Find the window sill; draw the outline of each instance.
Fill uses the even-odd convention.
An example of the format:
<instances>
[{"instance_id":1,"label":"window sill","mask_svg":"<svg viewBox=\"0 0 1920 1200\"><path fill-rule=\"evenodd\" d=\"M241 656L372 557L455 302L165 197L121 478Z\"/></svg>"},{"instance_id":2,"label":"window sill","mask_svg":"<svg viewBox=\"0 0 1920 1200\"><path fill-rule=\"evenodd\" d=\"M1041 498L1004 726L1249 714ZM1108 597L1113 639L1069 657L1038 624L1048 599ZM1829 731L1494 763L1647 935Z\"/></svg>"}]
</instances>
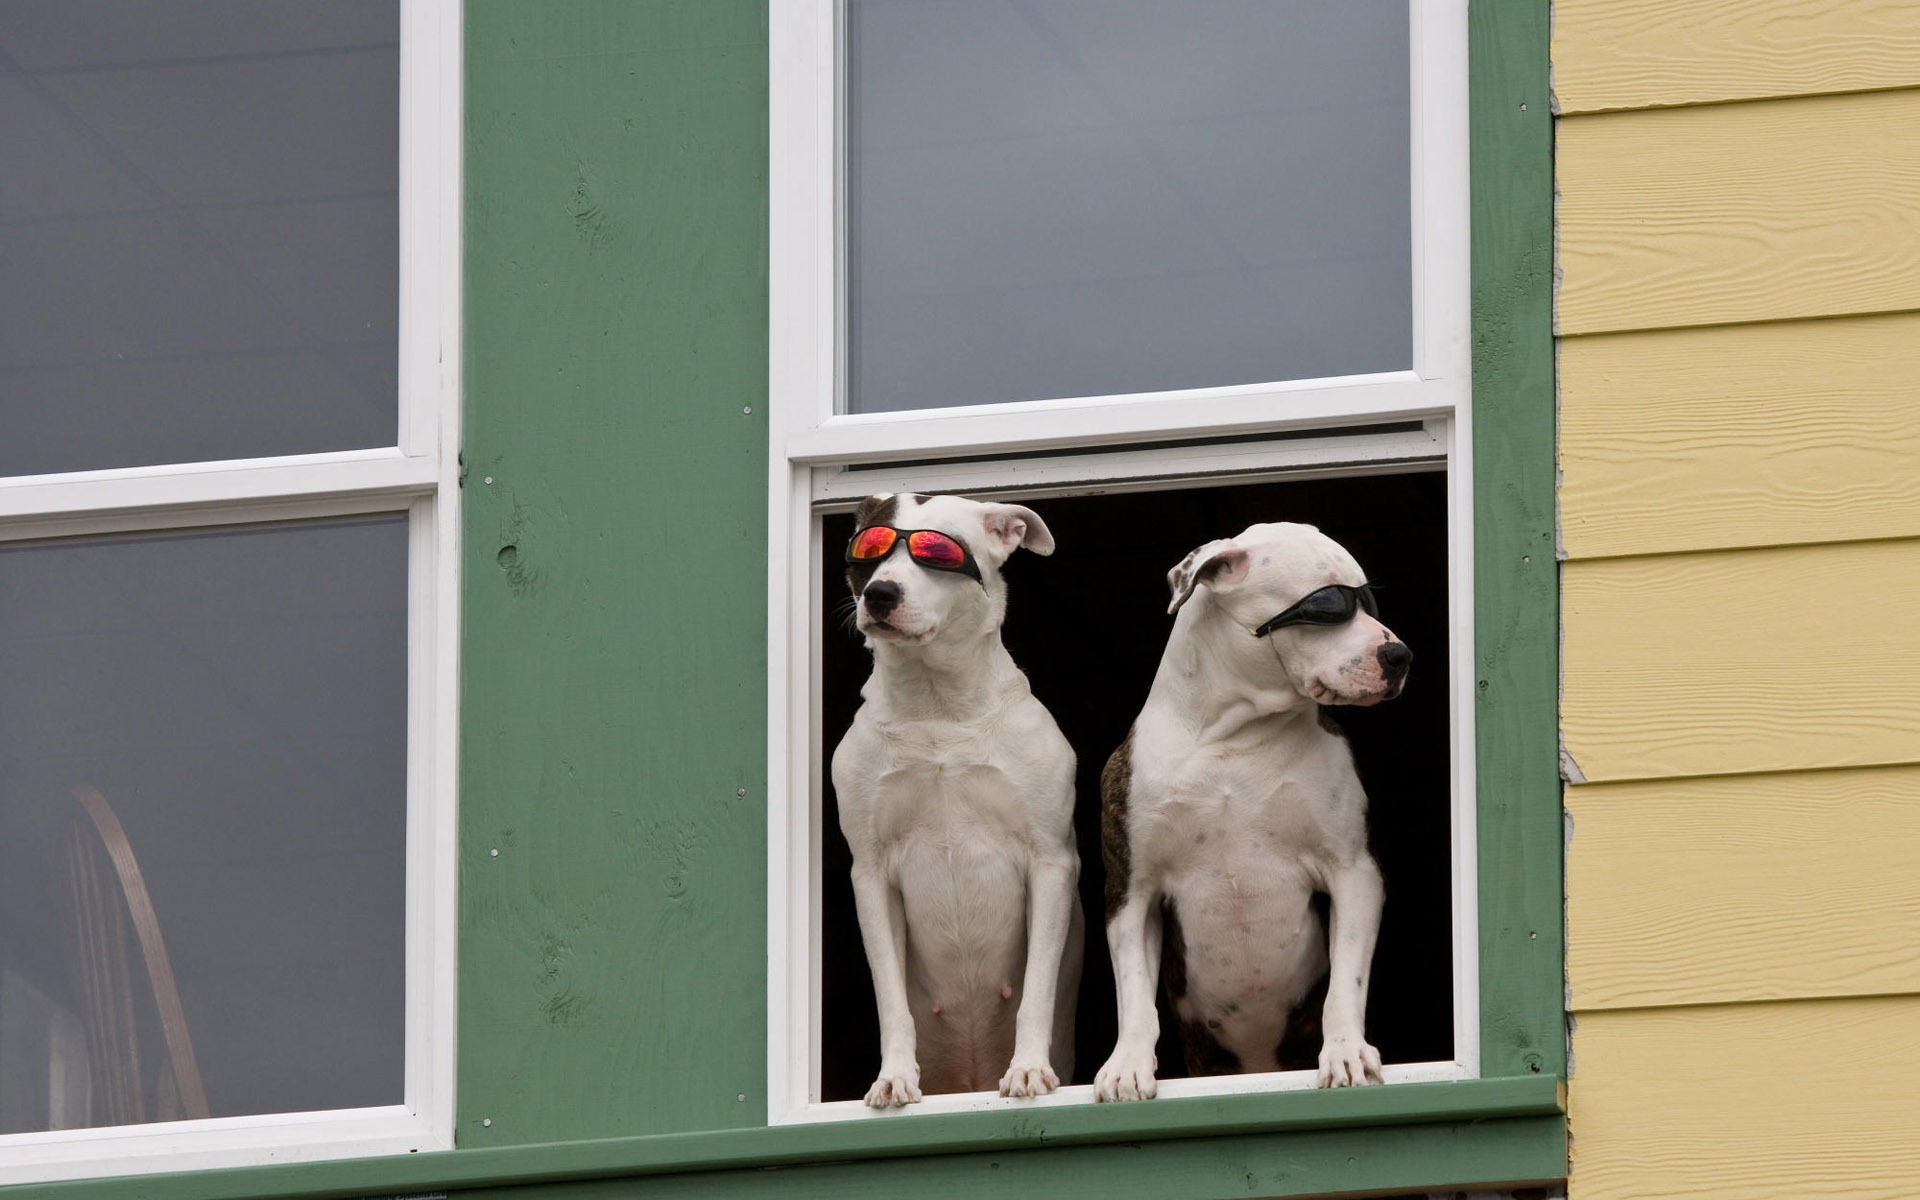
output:
<instances>
[{"instance_id":1,"label":"window sill","mask_svg":"<svg viewBox=\"0 0 1920 1200\"><path fill-rule=\"evenodd\" d=\"M9 1200L238 1200L243 1197L326 1198L739 1171L742 1196L766 1187L765 1169L836 1163L879 1179L886 1159L896 1168L922 1169L931 1156L962 1156L967 1167L987 1167L1010 1183L1023 1172L998 1170L1006 1154L1039 1148L1075 1149L1071 1171L1089 1184L1102 1146L1140 1151L1164 1149L1169 1177L1187 1181L1198 1161L1217 1167L1248 1161L1247 1177L1261 1177L1263 1194L1539 1181L1564 1175L1564 1086L1553 1076L1526 1076L1329 1091L1284 1092L799 1125L460 1150L364 1160L89 1180L0 1189ZM1132 1153L1122 1162L1106 1155L1104 1165L1127 1177L1152 1168L1151 1155ZM1180 1194L1207 1195L1208 1180L1197 1177ZM1394 1153L1373 1153L1377 1139L1391 1139Z\"/></svg>"}]
</instances>

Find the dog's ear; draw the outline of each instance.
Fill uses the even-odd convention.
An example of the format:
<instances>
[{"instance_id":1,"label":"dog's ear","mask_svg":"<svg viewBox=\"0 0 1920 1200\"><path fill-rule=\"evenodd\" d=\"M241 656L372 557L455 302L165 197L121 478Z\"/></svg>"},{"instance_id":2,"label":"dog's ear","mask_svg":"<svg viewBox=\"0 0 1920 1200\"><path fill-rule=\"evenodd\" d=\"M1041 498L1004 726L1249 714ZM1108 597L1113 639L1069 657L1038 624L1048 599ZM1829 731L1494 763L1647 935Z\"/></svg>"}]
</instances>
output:
<instances>
[{"instance_id":1,"label":"dog's ear","mask_svg":"<svg viewBox=\"0 0 1920 1200\"><path fill-rule=\"evenodd\" d=\"M1167 574L1171 595L1168 613L1175 613L1189 599L1196 586L1205 584L1218 590L1242 582L1248 575L1250 561L1248 551L1229 539L1219 539L1203 545L1190 553Z\"/></svg>"},{"instance_id":2,"label":"dog's ear","mask_svg":"<svg viewBox=\"0 0 1920 1200\"><path fill-rule=\"evenodd\" d=\"M873 524L891 524L894 519L899 497L892 493L879 493L868 497L863 500L855 514L855 530L862 529Z\"/></svg>"},{"instance_id":3,"label":"dog's ear","mask_svg":"<svg viewBox=\"0 0 1920 1200\"><path fill-rule=\"evenodd\" d=\"M1014 549L1023 547L1037 554L1049 555L1055 550L1055 542L1046 524L1035 512L1022 506L1007 504L990 504L982 515L985 532L1002 550L1003 556L1011 554Z\"/></svg>"}]
</instances>

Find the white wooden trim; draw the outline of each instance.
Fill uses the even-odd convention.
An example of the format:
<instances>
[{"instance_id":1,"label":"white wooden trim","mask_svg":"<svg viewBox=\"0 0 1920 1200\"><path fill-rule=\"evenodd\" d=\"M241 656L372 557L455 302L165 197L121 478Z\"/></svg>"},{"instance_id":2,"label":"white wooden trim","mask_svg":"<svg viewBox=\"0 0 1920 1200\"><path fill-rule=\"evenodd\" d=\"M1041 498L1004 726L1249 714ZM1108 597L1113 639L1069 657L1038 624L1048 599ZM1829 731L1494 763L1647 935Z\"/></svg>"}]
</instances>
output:
<instances>
[{"instance_id":1,"label":"white wooden trim","mask_svg":"<svg viewBox=\"0 0 1920 1200\"><path fill-rule=\"evenodd\" d=\"M442 1148L428 1122L413 1114L405 1104L387 1107L151 1123L144 1125L6 1135L0 1162L0 1178L10 1184L203 1169L274 1162L305 1162L380 1154L398 1154Z\"/></svg>"},{"instance_id":2,"label":"white wooden trim","mask_svg":"<svg viewBox=\"0 0 1920 1200\"><path fill-rule=\"evenodd\" d=\"M809 427L831 411L838 343L835 187L836 7L832 0L786 0L769 8L769 145L770 236L769 424L774 442L768 476L768 1045L768 1113L781 1115L808 1105L819 1079L813 1028L819 990L814 985L818 918L812 883L818 813L806 800L812 793L814 706L792 697L811 693L813 602L808 567L813 560L808 471L793 468L783 451L786 432Z\"/></svg>"},{"instance_id":3,"label":"white wooden trim","mask_svg":"<svg viewBox=\"0 0 1920 1200\"><path fill-rule=\"evenodd\" d=\"M887 1120L964 1113L1049 1108L1097 1102L1093 1085L1067 1085L1044 1097L1014 1100L991 1091L927 1096L919 1103L895 1109L874 1109L857 1100L817 1103L791 1113L785 1124L806 1124L858 1120ZM1158 1080L1158 1097L1167 1099L1314 1090L1316 1083L1314 1070ZM1381 1073L1386 1084L1455 1081L1475 1076L1456 1061L1386 1065Z\"/></svg>"},{"instance_id":4,"label":"white wooden trim","mask_svg":"<svg viewBox=\"0 0 1920 1200\"><path fill-rule=\"evenodd\" d=\"M398 446L378 449L0 479L0 541L166 528L189 528L379 512L409 514L407 662L408 700L405 1056L402 1104L312 1113L268 1114L0 1136L0 1179L13 1183L448 1150L454 1143L457 748L458 742L460 290L462 0L403 0L401 64L400 351Z\"/></svg>"},{"instance_id":5,"label":"white wooden trim","mask_svg":"<svg viewBox=\"0 0 1920 1200\"><path fill-rule=\"evenodd\" d=\"M1481 1057L1479 994L1476 706L1473 589L1474 558L1470 292L1470 126L1467 103L1467 0L1413 0L1409 93L1412 101L1415 372L1425 379L1448 382L1455 410L1445 429L1449 442L1448 510L1451 782L1453 1039L1456 1062L1469 1077L1479 1075Z\"/></svg>"},{"instance_id":6,"label":"white wooden trim","mask_svg":"<svg viewBox=\"0 0 1920 1200\"><path fill-rule=\"evenodd\" d=\"M1449 727L1452 771L1450 817L1452 888L1453 1049L1456 1060L1472 1078L1480 1072L1479 932L1478 899L1480 884L1477 831L1476 645L1473 594L1475 556L1471 405L1463 405L1447 428L1451 464L1448 472L1449 652Z\"/></svg>"},{"instance_id":7,"label":"white wooden trim","mask_svg":"<svg viewBox=\"0 0 1920 1200\"><path fill-rule=\"evenodd\" d=\"M1425 380L1408 371L1383 374L1114 396L1085 397L909 412L836 415L807 427L789 427L777 451L794 462L813 464L862 462L940 456L979 456L1075 446L1098 446L1210 436L1246 436L1334 426L1404 421L1449 413L1467 399L1464 381Z\"/></svg>"},{"instance_id":8,"label":"white wooden trim","mask_svg":"<svg viewBox=\"0 0 1920 1200\"><path fill-rule=\"evenodd\" d=\"M793 470L784 460L773 459L768 480L768 644L767 913L768 1111L783 1113L805 1105L817 1068L810 1057L796 1062L795 1053L811 1054L815 989L810 986L814 920L807 894L794 903L793 888L807 888L813 859L812 806L803 802L813 791L808 773L812 705L792 703L792 694L809 678L811 637L807 624L813 611L805 569L810 560L806 472Z\"/></svg>"},{"instance_id":9,"label":"white wooden trim","mask_svg":"<svg viewBox=\"0 0 1920 1200\"><path fill-rule=\"evenodd\" d=\"M1402 430L1369 430L1323 436L1271 439L1187 447L1102 451L1007 459L977 459L915 464L844 465L814 468L812 499L816 512L852 509L863 497L882 492L923 491L981 495L1016 492L1027 498L1083 494L1108 481L1125 481L1131 490L1148 490L1156 479L1168 488L1281 475L1292 479L1325 478L1354 473L1370 474L1444 466L1449 452L1444 421Z\"/></svg>"},{"instance_id":10,"label":"white wooden trim","mask_svg":"<svg viewBox=\"0 0 1920 1200\"><path fill-rule=\"evenodd\" d=\"M462 0L404 0L401 10L401 97L399 142L400 242L399 285L399 446L409 455L436 456L447 443L442 417L444 372L457 367L460 294L462 83L461 38Z\"/></svg>"},{"instance_id":11,"label":"white wooden trim","mask_svg":"<svg viewBox=\"0 0 1920 1200\"><path fill-rule=\"evenodd\" d=\"M346 502L334 511L403 510L413 496L432 495L439 482L439 464L433 456L405 457L396 449L388 449L22 477L0 481L0 540L225 523L236 520L283 519L290 504L310 509L329 501Z\"/></svg>"},{"instance_id":12,"label":"white wooden trim","mask_svg":"<svg viewBox=\"0 0 1920 1200\"><path fill-rule=\"evenodd\" d=\"M784 458L785 443L778 433L812 429L832 415L837 389L839 279L838 275L836 45L837 6L833 0L785 0L769 7L769 272L770 310L769 343L770 425L776 432L775 457Z\"/></svg>"},{"instance_id":13,"label":"white wooden trim","mask_svg":"<svg viewBox=\"0 0 1920 1200\"><path fill-rule=\"evenodd\" d=\"M819 1100L820 845L822 837L818 580L822 552L818 515L872 490L959 490L1025 496L1164 488L1221 480L1382 473L1445 462L1449 475L1450 624L1455 1062L1389 1066L1389 1080L1467 1078L1479 1074L1479 1027L1473 703L1471 380L1466 0L1409 0L1414 344L1411 370L1370 375L874 414L843 414L841 131L840 5L834 0L785 0L770 7L770 349L768 809L769 1123L867 1118L865 1106ZM1163 1083L1164 1096L1310 1086L1305 1072ZM920 1114L1087 1101L1091 1089L1074 1086L1040 1101L1006 1101L988 1094L931 1098L911 1110ZM1419 434L1374 432L1287 443L1289 432L1421 421ZM1141 444L1243 438L1244 444L1143 449Z\"/></svg>"},{"instance_id":14,"label":"white wooden trim","mask_svg":"<svg viewBox=\"0 0 1920 1200\"><path fill-rule=\"evenodd\" d=\"M1412 242L1414 370L1421 379L1447 385L1455 405L1464 408L1470 399L1471 357L1470 320L1470 158L1467 95L1467 0L1411 0L1410 80L1412 153Z\"/></svg>"},{"instance_id":15,"label":"white wooden trim","mask_svg":"<svg viewBox=\"0 0 1920 1200\"><path fill-rule=\"evenodd\" d=\"M405 0L402 12L402 245L403 261L401 327L402 448L433 457L437 471L433 495L413 501L414 594L410 596L410 688L407 931L406 1106L426 1133L426 1149L451 1149L455 1138L456 999L458 914L457 853L459 709L462 342L463 52L464 0Z\"/></svg>"}]
</instances>

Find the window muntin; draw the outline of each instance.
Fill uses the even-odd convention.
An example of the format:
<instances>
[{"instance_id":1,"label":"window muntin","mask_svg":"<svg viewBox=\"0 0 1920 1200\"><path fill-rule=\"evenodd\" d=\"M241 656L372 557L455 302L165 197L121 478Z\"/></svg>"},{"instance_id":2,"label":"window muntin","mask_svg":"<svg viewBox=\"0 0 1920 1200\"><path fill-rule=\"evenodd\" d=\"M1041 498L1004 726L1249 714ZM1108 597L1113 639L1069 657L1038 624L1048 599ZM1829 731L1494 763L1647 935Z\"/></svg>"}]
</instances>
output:
<instances>
[{"instance_id":1,"label":"window muntin","mask_svg":"<svg viewBox=\"0 0 1920 1200\"><path fill-rule=\"evenodd\" d=\"M832 0L798 0L772 9L770 458L769 889L769 1119L777 1123L879 1117L856 1102L822 1103L822 848L830 836L821 800L828 733L823 713L821 570L839 547L826 545L824 517L870 491L941 490L1024 498L1199 487L1213 481L1281 481L1396 471L1422 461L1445 465L1447 677L1429 680L1447 696L1450 789L1452 1060L1398 1066L1389 1079L1456 1079L1479 1072L1478 927L1472 657L1472 498L1467 285L1466 5L1460 0L1417 0L1408 7L1412 366L1364 374L884 412L847 411L853 359L842 323L853 284L846 261L850 200L845 182L845 10ZM1311 1086L1311 1075L1277 1075L1170 1081L1163 1096ZM1006 1101L990 1093L927 1099L920 1113L1090 1100L1083 1085L1038 1101ZM1089 958L1104 952L1098 912L1089 912ZM1111 746L1075 746L1081 757L1106 755ZM1098 846L1081 845L1083 865Z\"/></svg>"},{"instance_id":2,"label":"window muntin","mask_svg":"<svg viewBox=\"0 0 1920 1200\"><path fill-rule=\"evenodd\" d=\"M0 541L38 550L60 537L80 546L109 534L165 530L191 540L219 530L248 533L318 528L343 518L370 517L404 538L403 645L381 654L387 681L402 680L402 811L381 850L403 864L398 886L401 959L399 1057L389 1055L375 1086L391 1100L360 1106L0 1135L0 1175L24 1181L443 1149L452 1146L453 821L457 622L460 167L460 6L457 0L372 0L354 4L210 5L197 9L231 17L214 23L169 21L179 6L61 5L41 45L108 60L277 57L303 47L350 58L368 49L338 26L399 28L397 131L390 105L395 63L391 36L387 41L388 157L397 150L398 197L340 195L320 185L322 199L356 201L379 218L313 226L295 243L269 232L259 244L281 281L297 271L301 255L337 256L344 238L381 259L390 294L378 299L398 314L385 333L367 333L368 378L378 377L381 434L355 448L0 477ZM271 380L270 394L333 402L298 371ZM353 304L330 309L348 293L323 288L300 295L320 318L357 312ZM268 166L291 156L256 139L251 147ZM342 158L316 149L308 161L338 168ZM234 162L227 169L240 178L261 164Z\"/></svg>"},{"instance_id":3,"label":"window muntin","mask_svg":"<svg viewBox=\"0 0 1920 1200\"><path fill-rule=\"evenodd\" d=\"M397 422L399 11L397 4L154 7L105 17L85 5L29 0L0 12L0 50L12 68L0 76L0 119L10 130L6 183L0 183L0 259L8 263L8 285L0 289L0 475L13 476L368 448L395 443ZM120 25L127 14L151 36L144 44Z\"/></svg>"},{"instance_id":4,"label":"window muntin","mask_svg":"<svg viewBox=\"0 0 1920 1200\"><path fill-rule=\"evenodd\" d=\"M1229 385L1407 370L1412 362L1409 24L1405 0L1164 5L1149 0L931 5L855 0L846 7L846 410L870 412Z\"/></svg>"}]
</instances>

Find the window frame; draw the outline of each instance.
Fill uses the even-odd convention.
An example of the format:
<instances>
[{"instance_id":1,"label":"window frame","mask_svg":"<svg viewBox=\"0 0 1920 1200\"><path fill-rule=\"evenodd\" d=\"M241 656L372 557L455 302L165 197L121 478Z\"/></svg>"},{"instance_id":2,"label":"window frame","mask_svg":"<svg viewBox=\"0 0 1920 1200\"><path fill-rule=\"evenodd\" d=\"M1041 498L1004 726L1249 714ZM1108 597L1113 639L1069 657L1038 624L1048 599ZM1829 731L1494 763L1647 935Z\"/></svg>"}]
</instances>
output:
<instances>
[{"instance_id":1,"label":"window frame","mask_svg":"<svg viewBox=\"0 0 1920 1200\"><path fill-rule=\"evenodd\" d=\"M401 0L399 108L399 309L396 443L382 448L0 478L0 542L292 521L384 512L408 515L406 845L403 1099L395 1105L301 1113L278 1113L0 1135L0 1175L17 1184L446 1150L453 1146L454 992L457 924L455 846L459 622L462 46L463 0Z\"/></svg>"},{"instance_id":2,"label":"window frame","mask_svg":"<svg viewBox=\"0 0 1920 1200\"><path fill-rule=\"evenodd\" d=\"M817 867L823 827L817 582L823 553L818 518L876 490L993 490L1024 498L1077 491L1099 478L1109 490L1201 485L1226 478L1301 479L1445 463L1448 474L1453 775L1454 1063L1399 1065L1388 1076L1399 1083L1483 1078L1480 1050L1483 1019L1475 684L1474 503L1470 294L1467 0L1410 0L1414 341L1410 370L1322 379L865 414L844 413L844 6L837 0L793 0L770 8L770 288L768 816L768 1121L771 1125L885 1117L855 1102L818 1101L820 891ZM1165 1098L1300 1090L1311 1085L1310 1072L1163 1082ZM984 1093L928 1098L911 1111L926 1115L1085 1103L1092 1090L1082 1085L1039 1100L1011 1101ZM1102 953L1104 921L1088 913L1088 954ZM1286 434L1331 429L1342 435L1287 441ZM1021 454L1017 471L991 460ZM1270 438L1219 445L1216 438ZM1397 431L1346 429L1397 424Z\"/></svg>"}]
</instances>

